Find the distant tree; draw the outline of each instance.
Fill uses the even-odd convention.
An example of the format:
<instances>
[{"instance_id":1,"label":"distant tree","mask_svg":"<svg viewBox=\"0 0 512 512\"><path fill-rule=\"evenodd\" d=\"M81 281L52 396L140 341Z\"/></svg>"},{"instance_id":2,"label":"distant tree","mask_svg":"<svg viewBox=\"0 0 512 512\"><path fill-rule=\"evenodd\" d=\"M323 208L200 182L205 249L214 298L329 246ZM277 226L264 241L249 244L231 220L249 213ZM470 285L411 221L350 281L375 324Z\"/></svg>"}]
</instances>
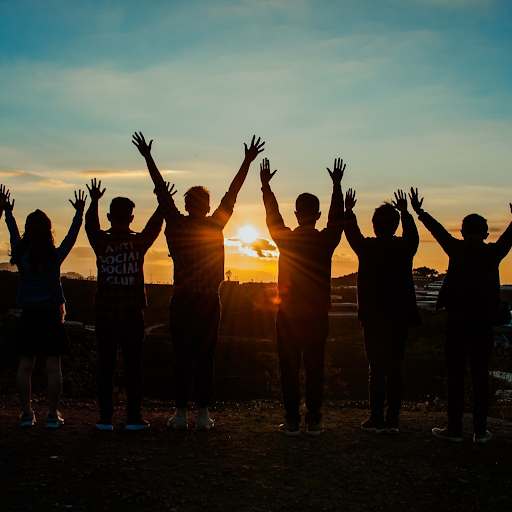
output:
<instances>
[{"instance_id":1,"label":"distant tree","mask_svg":"<svg viewBox=\"0 0 512 512\"><path fill-rule=\"evenodd\" d=\"M231 270L227 270L225 273L227 280L229 281L231 280L232 272Z\"/></svg>"},{"instance_id":2,"label":"distant tree","mask_svg":"<svg viewBox=\"0 0 512 512\"><path fill-rule=\"evenodd\" d=\"M429 268L424 266L424 267L415 268L412 272L414 276L423 277L436 277L440 274L437 270Z\"/></svg>"}]
</instances>

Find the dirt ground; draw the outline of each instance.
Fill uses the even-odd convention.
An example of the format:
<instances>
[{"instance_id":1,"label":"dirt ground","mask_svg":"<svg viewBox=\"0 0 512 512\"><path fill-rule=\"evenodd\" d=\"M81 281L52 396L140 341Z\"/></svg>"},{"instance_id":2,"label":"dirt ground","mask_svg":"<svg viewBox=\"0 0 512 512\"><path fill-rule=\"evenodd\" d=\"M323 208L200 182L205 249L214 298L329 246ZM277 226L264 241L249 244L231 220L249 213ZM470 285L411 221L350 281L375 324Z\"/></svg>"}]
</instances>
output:
<instances>
[{"instance_id":1,"label":"dirt ground","mask_svg":"<svg viewBox=\"0 0 512 512\"><path fill-rule=\"evenodd\" d=\"M123 411L116 411L113 432L100 432L93 427L98 414L92 405L66 401L60 407L67 424L56 430L44 428L45 404L40 402L33 404L38 421L33 428L21 429L18 422L19 408L15 398L0 397L0 417L2 428L0 443L0 500L3 511L54 511L65 510L88 511L265 511L358 511L362 510L423 511L510 511L510 478L512 466L512 423L491 417L488 426L495 438L484 446L471 443L471 417L464 418L466 438L463 443L453 444L434 439L430 432L432 427L444 425L445 413L403 412L399 435L371 435L360 430L359 423L366 418L366 410L327 406L324 410L325 435L315 438L308 437L290 438L275 432L283 414L278 402L263 402L218 404L212 413L217 425L210 432L172 431L165 425L170 413L167 404L151 403L144 415L153 424L147 431L125 432Z\"/></svg>"}]
</instances>

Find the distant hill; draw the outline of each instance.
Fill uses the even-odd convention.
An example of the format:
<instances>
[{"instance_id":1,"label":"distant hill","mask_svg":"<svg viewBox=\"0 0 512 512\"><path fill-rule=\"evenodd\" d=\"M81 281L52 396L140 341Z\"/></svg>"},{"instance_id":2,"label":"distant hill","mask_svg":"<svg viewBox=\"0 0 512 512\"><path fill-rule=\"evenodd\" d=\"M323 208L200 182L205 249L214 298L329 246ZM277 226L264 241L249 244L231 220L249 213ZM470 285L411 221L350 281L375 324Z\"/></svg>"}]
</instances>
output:
<instances>
[{"instance_id":1,"label":"distant hill","mask_svg":"<svg viewBox=\"0 0 512 512\"><path fill-rule=\"evenodd\" d=\"M16 266L11 265L9 262L0 262L0 271L7 271L16 272L17 270Z\"/></svg>"},{"instance_id":2,"label":"distant hill","mask_svg":"<svg viewBox=\"0 0 512 512\"><path fill-rule=\"evenodd\" d=\"M331 285L335 287L348 286L356 286L357 282L357 272L343 276L339 277L333 277L331 280Z\"/></svg>"}]
</instances>

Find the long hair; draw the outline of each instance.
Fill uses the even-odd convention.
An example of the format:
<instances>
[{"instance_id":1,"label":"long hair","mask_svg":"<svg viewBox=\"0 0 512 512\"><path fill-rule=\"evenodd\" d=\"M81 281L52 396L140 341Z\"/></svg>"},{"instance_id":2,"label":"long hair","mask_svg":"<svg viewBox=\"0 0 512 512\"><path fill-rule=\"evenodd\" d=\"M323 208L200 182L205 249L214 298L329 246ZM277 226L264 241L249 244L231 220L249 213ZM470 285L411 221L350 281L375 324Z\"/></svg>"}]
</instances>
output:
<instances>
[{"instance_id":1,"label":"long hair","mask_svg":"<svg viewBox=\"0 0 512 512\"><path fill-rule=\"evenodd\" d=\"M43 211L37 210L27 216L24 233L19 244L12 249L10 262L14 265L20 265L23 255L27 254L28 269L35 272L47 270L58 258L53 235L51 221Z\"/></svg>"}]
</instances>

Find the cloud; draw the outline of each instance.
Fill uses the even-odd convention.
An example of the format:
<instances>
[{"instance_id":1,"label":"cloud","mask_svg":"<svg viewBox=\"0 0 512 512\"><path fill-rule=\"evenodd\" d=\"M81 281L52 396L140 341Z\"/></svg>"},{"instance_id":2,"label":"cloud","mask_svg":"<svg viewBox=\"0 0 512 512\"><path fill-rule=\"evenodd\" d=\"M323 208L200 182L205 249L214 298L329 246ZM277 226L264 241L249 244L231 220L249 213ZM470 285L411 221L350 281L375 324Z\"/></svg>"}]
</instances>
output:
<instances>
[{"instance_id":1,"label":"cloud","mask_svg":"<svg viewBox=\"0 0 512 512\"><path fill-rule=\"evenodd\" d=\"M92 178L97 177L104 178L102 177L131 178L137 178L148 175L148 171L146 170L90 170L78 171L77 174ZM162 175L184 172L185 171L179 170L170 170L164 169L160 171Z\"/></svg>"},{"instance_id":2,"label":"cloud","mask_svg":"<svg viewBox=\"0 0 512 512\"><path fill-rule=\"evenodd\" d=\"M95 257L93 249L89 246L75 246L72 251L72 255L74 258L85 259L94 259Z\"/></svg>"},{"instance_id":3,"label":"cloud","mask_svg":"<svg viewBox=\"0 0 512 512\"><path fill-rule=\"evenodd\" d=\"M50 179L46 180L40 181L40 185L45 185L43 186L62 188L72 187L74 185L67 183L66 183L60 180Z\"/></svg>"},{"instance_id":4,"label":"cloud","mask_svg":"<svg viewBox=\"0 0 512 512\"><path fill-rule=\"evenodd\" d=\"M344 253L342 254L334 254L332 258L333 263L334 262L348 262L352 263L357 261L356 255L348 253Z\"/></svg>"},{"instance_id":5,"label":"cloud","mask_svg":"<svg viewBox=\"0 0 512 512\"><path fill-rule=\"evenodd\" d=\"M145 262L156 264L167 264L171 265L172 261L169 256L167 250L153 249L154 250L149 250L146 254L145 258Z\"/></svg>"},{"instance_id":6,"label":"cloud","mask_svg":"<svg viewBox=\"0 0 512 512\"><path fill-rule=\"evenodd\" d=\"M0 177L4 176L9 177L20 178L26 181L40 181L44 179L44 177L34 173L21 170L14 170L4 169L0 171Z\"/></svg>"},{"instance_id":7,"label":"cloud","mask_svg":"<svg viewBox=\"0 0 512 512\"><path fill-rule=\"evenodd\" d=\"M227 238L225 241L225 245L229 247L234 247L238 248L239 252L248 256L269 260L277 259L279 255L277 247L272 241L262 238L257 238L254 242L247 243L237 238Z\"/></svg>"}]
</instances>

